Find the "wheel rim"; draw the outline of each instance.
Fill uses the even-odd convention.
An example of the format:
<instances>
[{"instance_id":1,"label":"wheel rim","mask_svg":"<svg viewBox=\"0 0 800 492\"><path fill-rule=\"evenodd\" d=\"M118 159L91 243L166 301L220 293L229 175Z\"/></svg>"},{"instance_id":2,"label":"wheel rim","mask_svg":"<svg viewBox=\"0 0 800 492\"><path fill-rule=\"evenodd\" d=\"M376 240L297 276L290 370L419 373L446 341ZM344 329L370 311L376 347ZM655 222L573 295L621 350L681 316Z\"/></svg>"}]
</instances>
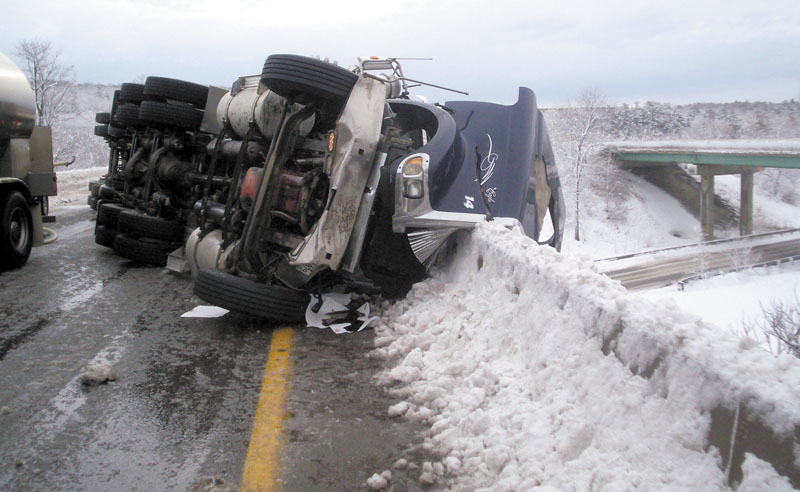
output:
<instances>
[{"instance_id":1,"label":"wheel rim","mask_svg":"<svg viewBox=\"0 0 800 492\"><path fill-rule=\"evenodd\" d=\"M19 252L24 252L26 246L29 240L30 230L30 224L26 215L23 209L17 207L11 212L10 231L10 236L12 247Z\"/></svg>"}]
</instances>

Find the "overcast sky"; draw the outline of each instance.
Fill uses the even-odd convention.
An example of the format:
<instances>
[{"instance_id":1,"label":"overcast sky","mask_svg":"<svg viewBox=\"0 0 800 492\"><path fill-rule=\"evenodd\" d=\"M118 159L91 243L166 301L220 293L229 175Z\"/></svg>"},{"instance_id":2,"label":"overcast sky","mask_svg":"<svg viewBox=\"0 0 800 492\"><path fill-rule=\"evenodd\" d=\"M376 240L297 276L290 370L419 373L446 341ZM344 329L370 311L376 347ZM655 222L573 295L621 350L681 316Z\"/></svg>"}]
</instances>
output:
<instances>
[{"instance_id":1,"label":"overcast sky","mask_svg":"<svg viewBox=\"0 0 800 492\"><path fill-rule=\"evenodd\" d=\"M78 82L116 83L140 80L151 74L228 87L237 76L260 73L265 57L273 53L293 53L326 57L348 67L361 55L378 54L399 57L433 57L434 61L408 61L402 65L407 76L471 92L468 97L427 89L416 89L433 100L468 99L513 103L520 85L533 88L542 106L563 104L588 87L597 87L615 102L779 101L800 98L800 4L798 0L587 1L421 0L361 1L147 0L13 0L0 8L0 50L14 59L14 45L21 39L40 38L62 49L62 62L73 65Z\"/></svg>"}]
</instances>

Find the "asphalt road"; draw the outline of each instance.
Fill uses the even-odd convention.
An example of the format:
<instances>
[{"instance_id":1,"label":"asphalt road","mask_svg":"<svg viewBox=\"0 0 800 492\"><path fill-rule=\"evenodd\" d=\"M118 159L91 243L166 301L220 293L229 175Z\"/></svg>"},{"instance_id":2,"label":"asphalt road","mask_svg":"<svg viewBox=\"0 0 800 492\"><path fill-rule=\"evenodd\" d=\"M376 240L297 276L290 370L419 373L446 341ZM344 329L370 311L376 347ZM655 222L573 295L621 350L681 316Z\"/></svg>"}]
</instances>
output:
<instances>
[{"instance_id":1,"label":"asphalt road","mask_svg":"<svg viewBox=\"0 0 800 492\"><path fill-rule=\"evenodd\" d=\"M763 264L793 257L800 257L800 238L789 240L780 240L767 244L761 244L750 247L733 248L729 250L710 253L698 253L651 261L643 264L620 269L613 269L613 263L608 266L609 270L604 272L608 276L619 281L630 290L662 287L692 277L743 268L749 265Z\"/></svg>"},{"instance_id":2,"label":"asphalt road","mask_svg":"<svg viewBox=\"0 0 800 492\"><path fill-rule=\"evenodd\" d=\"M237 490L241 487L246 455L257 472L270 472L271 484L288 491L364 490L367 477L389 468L401 456L419 464L432 458L420 450L422 428L387 416L387 408L396 402L372 381L383 362L365 356L372 349L373 331L337 336L328 331L302 327L276 327L233 314L212 320L179 317L202 302L191 294L191 279L157 268L136 265L95 244L89 208L56 209L58 241L34 250L25 268L0 274L0 490ZM285 390L271 415L280 414L273 426L254 424L255 414L269 392L267 383L280 379ZM78 378L83 367L92 362L110 363L118 379L96 387L83 387ZM276 456L268 457L255 445L248 455L251 438L261 426L279 432L281 445ZM393 471L393 490L419 490L418 471ZM275 354L284 359L288 372L272 375L266 361ZM271 339L276 328L287 334L290 345L273 351Z\"/></svg>"}]
</instances>

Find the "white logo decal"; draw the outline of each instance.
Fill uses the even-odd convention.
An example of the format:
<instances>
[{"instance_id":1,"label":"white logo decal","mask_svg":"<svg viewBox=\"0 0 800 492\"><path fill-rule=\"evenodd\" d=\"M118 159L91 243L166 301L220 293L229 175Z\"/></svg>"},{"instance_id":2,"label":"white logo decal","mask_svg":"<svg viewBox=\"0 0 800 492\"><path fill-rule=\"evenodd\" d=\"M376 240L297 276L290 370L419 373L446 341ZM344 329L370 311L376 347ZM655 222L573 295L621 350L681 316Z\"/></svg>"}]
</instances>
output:
<instances>
[{"instance_id":1,"label":"white logo decal","mask_svg":"<svg viewBox=\"0 0 800 492\"><path fill-rule=\"evenodd\" d=\"M465 200L464 204L465 208L469 209L473 209L474 207L474 197L470 196L465 196Z\"/></svg>"},{"instance_id":2,"label":"white logo decal","mask_svg":"<svg viewBox=\"0 0 800 492\"><path fill-rule=\"evenodd\" d=\"M497 195L497 189L495 186L494 188L490 188L486 189L484 195L488 203L495 203L495 199Z\"/></svg>"},{"instance_id":3,"label":"white logo decal","mask_svg":"<svg viewBox=\"0 0 800 492\"><path fill-rule=\"evenodd\" d=\"M489 142L489 151L486 157L485 156L480 165L480 169L483 174L481 178L480 186L483 186L493 175L494 169L496 164L499 157L496 153L493 152L493 144L491 136L487 133L487 135Z\"/></svg>"}]
</instances>

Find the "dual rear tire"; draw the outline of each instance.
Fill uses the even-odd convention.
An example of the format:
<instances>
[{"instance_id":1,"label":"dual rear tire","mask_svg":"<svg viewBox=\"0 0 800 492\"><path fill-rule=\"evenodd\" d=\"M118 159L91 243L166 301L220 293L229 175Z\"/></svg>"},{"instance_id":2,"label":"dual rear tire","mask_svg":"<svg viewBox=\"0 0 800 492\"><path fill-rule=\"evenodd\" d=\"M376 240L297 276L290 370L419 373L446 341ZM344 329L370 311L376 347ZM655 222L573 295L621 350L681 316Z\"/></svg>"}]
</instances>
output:
<instances>
[{"instance_id":1,"label":"dual rear tire","mask_svg":"<svg viewBox=\"0 0 800 492\"><path fill-rule=\"evenodd\" d=\"M118 254L135 262L159 266L165 266L170 253L181 246L183 237L183 225L176 220L170 220L159 217L151 216L139 211L126 208L118 203L101 202L98 207L97 223L95 229L95 242L100 245L111 248Z\"/></svg>"},{"instance_id":2,"label":"dual rear tire","mask_svg":"<svg viewBox=\"0 0 800 492\"><path fill-rule=\"evenodd\" d=\"M26 263L29 257L33 241L33 221L30 207L23 194L18 191L0 192L0 271L21 267Z\"/></svg>"}]
</instances>

